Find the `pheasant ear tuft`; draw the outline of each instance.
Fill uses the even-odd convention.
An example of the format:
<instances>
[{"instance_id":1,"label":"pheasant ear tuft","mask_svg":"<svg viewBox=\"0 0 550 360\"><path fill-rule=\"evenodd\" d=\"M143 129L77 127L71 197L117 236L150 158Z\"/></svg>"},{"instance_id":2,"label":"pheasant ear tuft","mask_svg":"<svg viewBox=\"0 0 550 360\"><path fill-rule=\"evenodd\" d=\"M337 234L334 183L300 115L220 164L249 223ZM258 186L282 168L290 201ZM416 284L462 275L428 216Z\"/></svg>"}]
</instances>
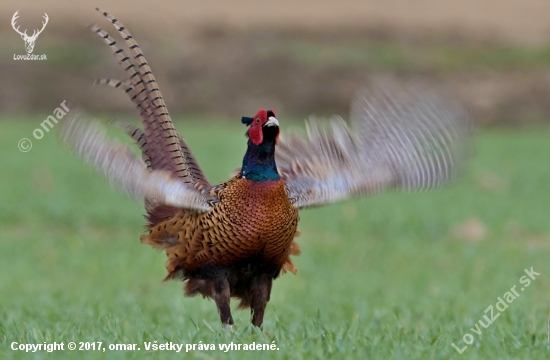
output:
<instances>
[{"instance_id":1,"label":"pheasant ear tuft","mask_svg":"<svg viewBox=\"0 0 550 360\"><path fill-rule=\"evenodd\" d=\"M243 116L241 120L242 123L246 125L250 125L253 122L254 118L252 117L245 117Z\"/></svg>"}]
</instances>

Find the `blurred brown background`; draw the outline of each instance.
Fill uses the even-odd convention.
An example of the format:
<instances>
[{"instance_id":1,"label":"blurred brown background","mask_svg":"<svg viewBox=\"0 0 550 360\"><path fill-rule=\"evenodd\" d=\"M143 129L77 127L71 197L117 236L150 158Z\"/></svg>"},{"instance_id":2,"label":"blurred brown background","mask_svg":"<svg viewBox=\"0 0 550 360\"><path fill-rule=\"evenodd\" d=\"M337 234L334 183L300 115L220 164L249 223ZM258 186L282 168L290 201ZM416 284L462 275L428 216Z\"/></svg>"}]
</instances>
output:
<instances>
[{"instance_id":1,"label":"blurred brown background","mask_svg":"<svg viewBox=\"0 0 550 360\"><path fill-rule=\"evenodd\" d=\"M547 123L550 117L550 1L447 0L293 1L89 1L71 2L67 1L27 2L5 0L0 3L1 78L0 105L3 113L51 112L63 99L78 104L93 112L108 114L133 111L130 102L117 90L90 85L95 77L124 77L106 45L85 27L94 23L118 37L110 23L93 9L98 6L116 16L131 31L142 47L154 71L172 114L204 114L236 117L254 112L260 107L275 107L281 117L301 117L307 115L347 114L349 102L355 90L373 83L388 81L408 82L419 80L447 85L464 100L482 123L509 125ZM11 26L11 17L19 9L21 30L40 28L44 11L49 15L49 24L38 38L33 54L47 54L48 61L14 61L13 54L25 54L24 43Z\"/></svg>"}]
</instances>

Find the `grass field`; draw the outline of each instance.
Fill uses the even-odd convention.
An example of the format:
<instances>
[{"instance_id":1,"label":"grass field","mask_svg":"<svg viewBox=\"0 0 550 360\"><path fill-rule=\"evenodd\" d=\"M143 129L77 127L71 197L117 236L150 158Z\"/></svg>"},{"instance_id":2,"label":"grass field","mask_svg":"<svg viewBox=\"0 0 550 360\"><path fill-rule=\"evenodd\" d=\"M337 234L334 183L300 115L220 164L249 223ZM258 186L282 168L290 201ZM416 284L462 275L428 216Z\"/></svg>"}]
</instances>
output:
<instances>
[{"instance_id":1,"label":"grass field","mask_svg":"<svg viewBox=\"0 0 550 360\"><path fill-rule=\"evenodd\" d=\"M550 282L548 205L550 201L550 129L484 131L475 138L475 158L455 187L437 193L421 194L390 193L302 212L300 224L302 255L295 259L299 275L284 274L275 282L262 333L249 325L249 311L233 311L236 324L233 331L223 331L213 302L197 298L183 298L181 282L162 283L165 255L139 243L142 226L143 205L118 193L58 143L52 131L36 141L31 134L45 116L23 119L1 119L0 145L2 169L0 178L0 358L144 358L150 358L255 359L259 356L276 359L347 359L386 358L409 359L451 358L486 359L541 359L549 357ZM205 118L201 121L178 121L176 126L189 142L212 183L225 180L240 163L245 147L244 128L238 121L217 123ZM104 345L136 343L141 351L72 351L28 354L10 350L11 343L100 342ZM279 351L192 351L185 355L165 351L146 353L143 342L190 344L275 343ZM520 295L480 336L469 329L515 284ZM522 293L519 280L531 266L540 274ZM17 141L24 136L34 141L29 153L18 152ZM450 344L464 347L463 335L471 334L474 342L460 355Z\"/></svg>"}]
</instances>

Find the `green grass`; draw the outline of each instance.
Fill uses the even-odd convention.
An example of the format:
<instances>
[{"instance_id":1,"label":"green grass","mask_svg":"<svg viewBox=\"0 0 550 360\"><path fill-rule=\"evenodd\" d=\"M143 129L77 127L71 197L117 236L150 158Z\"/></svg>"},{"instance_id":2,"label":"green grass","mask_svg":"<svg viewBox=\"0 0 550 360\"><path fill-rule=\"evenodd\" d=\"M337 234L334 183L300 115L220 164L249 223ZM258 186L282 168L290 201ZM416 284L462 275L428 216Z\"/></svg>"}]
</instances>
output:
<instances>
[{"instance_id":1,"label":"green grass","mask_svg":"<svg viewBox=\"0 0 550 360\"><path fill-rule=\"evenodd\" d=\"M310 66L331 67L367 66L376 71L443 72L475 71L484 70L525 71L546 69L550 64L550 47L525 47L508 45L488 44L481 45L469 44L438 43L434 44L411 44L387 41L373 41L367 42L363 40L331 42L319 42L291 40L280 46L281 53L300 63Z\"/></svg>"},{"instance_id":2,"label":"green grass","mask_svg":"<svg viewBox=\"0 0 550 360\"><path fill-rule=\"evenodd\" d=\"M458 41L400 41L393 39L378 40L374 39L365 40L366 35L342 34L333 38L295 36L274 36L270 34L259 33L255 39L243 38L241 45L250 58L283 60L311 67L326 68L347 68L352 66L370 69L374 71L409 72L456 72L488 70L499 71L534 71L547 69L550 65L550 46L543 45L536 46ZM41 45L41 53L49 54L48 62L40 65L51 71L72 69L77 70L89 69L99 62L111 63L104 58L104 47L99 43L93 42L82 44L82 40L50 38ZM6 53L21 53L24 49L20 41L6 41ZM179 59L170 41L170 46L160 49L166 58Z\"/></svg>"},{"instance_id":3,"label":"green grass","mask_svg":"<svg viewBox=\"0 0 550 360\"><path fill-rule=\"evenodd\" d=\"M302 212L300 224L302 255L295 259L299 275L285 274L275 281L262 333L249 325L249 312L233 310L236 324L233 331L222 331L213 301L183 297L181 282L162 283L165 255L139 243L142 226L143 205L112 190L101 178L58 144L52 132L39 141L32 138L32 131L44 118L3 119L0 140L2 163L0 184L0 358L150 358L255 359L259 356L277 359L428 359L432 358L515 359L540 359L549 357L548 333L550 278L548 205L550 201L550 130L482 132L476 139L476 157L462 178L449 190L426 194L389 193ZM246 147L240 122L216 123L206 120L175 124L189 142L212 182L224 181L239 164ZM451 345L463 346L462 338L484 314L484 310L518 282L525 268L532 267L541 274L492 325L474 337L474 343L460 356ZM105 344L136 343L141 351L72 352L28 354L9 350L11 342L23 343L101 341ZM182 343L276 343L280 350L268 352L238 351L193 351L183 355L166 351L146 353L143 343L151 341ZM478 240L463 238L456 229L472 218L481 223L486 231ZM33 148L28 154L17 151L17 141L24 136L33 139Z\"/></svg>"}]
</instances>

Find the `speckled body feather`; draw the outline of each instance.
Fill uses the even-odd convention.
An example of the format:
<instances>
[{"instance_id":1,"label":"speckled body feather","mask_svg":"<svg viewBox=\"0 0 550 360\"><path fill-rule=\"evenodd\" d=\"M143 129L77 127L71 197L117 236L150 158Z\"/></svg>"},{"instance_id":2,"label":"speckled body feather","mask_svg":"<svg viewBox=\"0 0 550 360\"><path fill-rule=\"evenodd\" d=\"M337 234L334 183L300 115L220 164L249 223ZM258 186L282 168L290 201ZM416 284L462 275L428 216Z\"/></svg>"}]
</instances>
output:
<instances>
[{"instance_id":1,"label":"speckled body feather","mask_svg":"<svg viewBox=\"0 0 550 360\"><path fill-rule=\"evenodd\" d=\"M166 265L169 274L167 278L173 278L181 274L183 278L191 278L203 265L228 266L253 258L261 261L271 268L275 269L274 276L282 269L289 270L295 274L296 270L289 257L292 247L297 255L297 245L292 243L297 231L298 212L288 199L282 181L255 182L238 175L223 185L214 195L220 199L209 212L203 213L191 212L176 208L173 215L157 223L150 224L150 233L141 237L142 242L166 250L168 258Z\"/></svg>"}]
</instances>

